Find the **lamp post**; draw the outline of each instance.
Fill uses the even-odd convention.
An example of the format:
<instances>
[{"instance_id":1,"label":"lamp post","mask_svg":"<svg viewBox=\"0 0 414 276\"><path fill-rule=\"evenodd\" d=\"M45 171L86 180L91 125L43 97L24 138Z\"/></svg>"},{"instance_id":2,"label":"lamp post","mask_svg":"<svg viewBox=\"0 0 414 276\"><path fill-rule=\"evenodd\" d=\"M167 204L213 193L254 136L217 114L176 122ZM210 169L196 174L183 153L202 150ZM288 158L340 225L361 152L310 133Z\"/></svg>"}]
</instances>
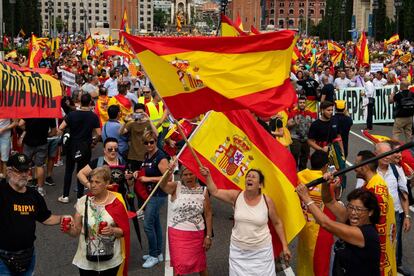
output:
<instances>
[{"instance_id":1,"label":"lamp post","mask_svg":"<svg viewBox=\"0 0 414 276\"><path fill-rule=\"evenodd\" d=\"M397 35L399 31L399 11L403 3L402 4L402 0L394 0L394 4L396 12L396 31Z\"/></svg>"},{"instance_id":2,"label":"lamp post","mask_svg":"<svg viewBox=\"0 0 414 276\"><path fill-rule=\"evenodd\" d=\"M13 50L14 48L14 30L15 12L15 8L16 0L9 0L11 12L11 43Z\"/></svg>"},{"instance_id":3,"label":"lamp post","mask_svg":"<svg viewBox=\"0 0 414 276\"><path fill-rule=\"evenodd\" d=\"M75 33L76 33L76 9L74 6L72 9L72 32Z\"/></svg>"},{"instance_id":4,"label":"lamp post","mask_svg":"<svg viewBox=\"0 0 414 276\"><path fill-rule=\"evenodd\" d=\"M289 17L286 17L285 19L286 25L286 29L289 30Z\"/></svg>"},{"instance_id":5,"label":"lamp post","mask_svg":"<svg viewBox=\"0 0 414 276\"><path fill-rule=\"evenodd\" d=\"M341 16L341 41L344 41L344 28L345 22L346 6L346 0L343 0L341 6L340 12Z\"/></svg>"},{"instance_id":6,"label":"lamp post","mask_svg":"<svg viewBox=\"0 0 414 276\"><path fill-rule=\"evenodd\" d=\"M302 28L303 24L303 16L304 15L300 14L299 19L299 29L298 27L299 31L300 36L301 35L303 31L303 26Z\"/></svg>"},{"instance_id":7,"label":"lamp post","mask_svg":"<svg viewBox=\"0 0 414 276\"><path fill-rule=\"evenodd\" d=\"M329 20L328 27L328 39L331 39L331 32L332 16L332 6L329 6L327 11L327 15Z\"/></svg>"},{"instance_id":8,"label":"lamp post","mask_svg":"<svg viewBox=\"0 0 414 276\"><path fill-rule=\"evenodd\" d=\"M377 12L379 8L379 5L378 0L374 0L372 6L373 11L373 15L372 22L373 20L372 31L374 40L375 42L376 34L376 20Z\"/></svg>"},{"instance_id":9,"label":"lamp post","mask_svg":"<svg viewBox=\"0 0 414 276\"><path fill-rule=\"evenodd\" d=\"M309 5L308 0L306 0L306 5L305 9L306 13L305 18L305 27L306 31L305 34L307 38L308 35L308 30L309 14Z\"/></svg>"},{"instance_id":10,"label":"lamp post","mask_svg":"<svg viewBox=\"0 0 414 276\"><path fill-rule=\"evenodd\" d=\"M69 25L68 27L69 17L70 11L67 3L66 3L67 5L65 5L65 10L64 8L66 23L66 40L68 39L69 33Z\"/></svg>"},{"instance_id":11,"label":"lamp post","mask_svg":"<svg viewBox=\"0 0 414 276\"><path fill-rule=\"evenodd\" d=\"M49 33L49 37L52 37L52 27L53 23L52 19L53 5L54 4L53 1L50 0L46 3L48 3L48 17L49 15L48 20L49 24L48 25Z\"/></svg>"},{"instance_id":12,"label":"lamp post","mask_svg":"<svg viewBox=\"0 0 414 276\"><path fill-rule=\"evenodd\" d=\"M224 16L225 15L226 9L228 2L228 0L220 0L220 14L221 12ZM218 35L220 30L221 22L221 17L219 14L218 20L219 20L216 34Z\"/></svg>"}]
</instances>

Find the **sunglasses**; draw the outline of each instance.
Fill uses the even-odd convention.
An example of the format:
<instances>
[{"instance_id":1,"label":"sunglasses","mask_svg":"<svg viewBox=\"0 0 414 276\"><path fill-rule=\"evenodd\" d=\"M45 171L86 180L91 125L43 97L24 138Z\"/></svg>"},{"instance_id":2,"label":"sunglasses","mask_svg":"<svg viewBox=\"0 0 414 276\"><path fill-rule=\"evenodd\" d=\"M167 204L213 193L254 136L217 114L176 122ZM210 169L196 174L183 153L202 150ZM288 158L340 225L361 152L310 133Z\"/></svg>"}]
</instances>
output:
<instances>
[{"instance_id":1,"label":"sunglasses","mask_svg":"<svg viewBox=\"0 0 414 276\"><path fill-rule=\"evenodd\" d=\"M145 145L150 145L148 144L152 145L155 144L155 141L153 140L149 141L145 141L144 144Z\"/></svg>"},{"instance_id":2,"label":"sunglasses","mask_svg":"<svg viewBox=\"0 0 414 276\"><path fill-rule=\"evenodd\" d=\"M152 92L150 91L144 91L145 94L150 94Z\"/></svg>"},{"instance_id":3,"label":"sunglasses","mask_svg":"<svg viewBox=\"0 0 414 276\"><path fill-rule=\"evenodd\" d=\"M114 147L116 148L108 148L107 151L112 152L118 152L118 147Z\"/></svg>"}]
</instances>

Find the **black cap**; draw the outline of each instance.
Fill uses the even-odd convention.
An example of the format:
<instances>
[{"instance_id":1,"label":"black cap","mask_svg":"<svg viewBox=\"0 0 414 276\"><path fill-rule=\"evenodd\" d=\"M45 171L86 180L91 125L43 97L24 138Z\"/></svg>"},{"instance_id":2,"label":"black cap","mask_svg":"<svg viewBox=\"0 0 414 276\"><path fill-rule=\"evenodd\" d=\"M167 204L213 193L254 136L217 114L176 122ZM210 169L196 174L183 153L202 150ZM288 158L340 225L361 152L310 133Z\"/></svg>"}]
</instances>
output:
<instances>
[{"instance_id":1,"label":"black cap","mask_svg":"<svg viewBox=\"0 0 414 276\"><path fill-rule=\"evenodd\" d=\"M32 165L32 161L24 154L18 153L15 154L10 156L9 161L8 159L7 165L8 167L12 167L17 170L21 172L22 172L26 171L30 169Z\"/></svg>"}]
</instances>

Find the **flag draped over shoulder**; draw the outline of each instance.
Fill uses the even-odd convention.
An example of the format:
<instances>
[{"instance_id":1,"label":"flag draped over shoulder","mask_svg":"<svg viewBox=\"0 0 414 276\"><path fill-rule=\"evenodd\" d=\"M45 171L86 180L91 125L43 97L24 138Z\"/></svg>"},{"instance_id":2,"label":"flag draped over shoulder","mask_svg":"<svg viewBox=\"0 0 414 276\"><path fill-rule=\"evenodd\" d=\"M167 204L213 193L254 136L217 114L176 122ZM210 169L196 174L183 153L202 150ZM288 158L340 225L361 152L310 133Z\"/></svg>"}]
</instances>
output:
<instances>
[{"instance_id":1,"label":"flag draped over shoulder","mask_svg":"<svg viewBox=\"0 0 414 276\"><path fill-rule=\"evenodd\" d=\"M223 14L221 14L221 36L246 36L246 34L229 18Z\"/></svg>"},{"instance_id":2,"label":"flag draped over shoulder","mask_svg":"<svg viewBox=\"0 0 414 276\"><path fill-rule=\"evenodd\" d=\"M221 113L217 112L209 113L191 137L189 141L203 165L209 168L213 179L220 189L245 189L245 176L250 168L260 169L265 174L265 183L263 192L272 199L275 204L277 213L283 221L287 241L290 242L300 231L305 223L299 199L295 192L297 181L295 161L289 151L264 130L247 110L239 110ZM186 146L178 157L180 161L201 179L203 179L199 172L198 165ZM275 240L274 247L275 254L279 254L281 247L280 241Z\"/></svg>"},{"instance_id":3,"label":"flag draped over shoulder","mask_svg":"<svg viewBox=\"0 0 414 276\"><path fill-rule=\"evenodd\" d=\"M0 62L0 77L2 81L2 86L0 92L0 118L62 118L61 105L61 95L62 97L60 82L56 79L49 75L41 73L50 70L48 69L41 70L37 69L22 68L7 62Z\"/></svg>"},{"instance_id":4,"label":"flag draped over shoulder","mask_svg":"<svg viewBox=\"0 0 414 276\"><path fill-rule=\"evenodd\" d=\"M296 40L293 31L282 31L258 35L238 37L139 37L123 34L158 92L163 98L171 112L177 117L192 118L209 110L224 111L238 109L248 109L260 116L273 116L277 111L292 106L295 99L295 93L290 81L290 69L292 53Z\"/></svg>"}]
</instances>

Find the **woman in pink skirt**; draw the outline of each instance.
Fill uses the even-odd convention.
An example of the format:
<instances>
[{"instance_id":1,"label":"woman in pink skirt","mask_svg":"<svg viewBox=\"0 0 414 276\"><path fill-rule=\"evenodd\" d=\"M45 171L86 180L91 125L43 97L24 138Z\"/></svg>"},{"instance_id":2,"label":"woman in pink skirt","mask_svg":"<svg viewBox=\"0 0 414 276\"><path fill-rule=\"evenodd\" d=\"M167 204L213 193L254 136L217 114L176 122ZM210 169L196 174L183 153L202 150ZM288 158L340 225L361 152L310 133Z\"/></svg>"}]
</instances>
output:
<instances>
[{"instance_id":1,"label":"woman in pink skirt","mask_svg":"<svg viewBox=\"0 0 414 276\"><path fill-rule=\"evenodd\" d=\"M207 189L199 184L195 175L186 168L181 169L181 181L170 182L166 181L160 183L160 187L167 193L171 195L171 209L172 213L168 222L168 235L171 264L174 270L174 275L182 275L199 272L200 275L208 275L206 261L206 251L210 248L212 241L212 212ZM172 168L168 171L171 175Z\"/></svg>"}]
</instances>

